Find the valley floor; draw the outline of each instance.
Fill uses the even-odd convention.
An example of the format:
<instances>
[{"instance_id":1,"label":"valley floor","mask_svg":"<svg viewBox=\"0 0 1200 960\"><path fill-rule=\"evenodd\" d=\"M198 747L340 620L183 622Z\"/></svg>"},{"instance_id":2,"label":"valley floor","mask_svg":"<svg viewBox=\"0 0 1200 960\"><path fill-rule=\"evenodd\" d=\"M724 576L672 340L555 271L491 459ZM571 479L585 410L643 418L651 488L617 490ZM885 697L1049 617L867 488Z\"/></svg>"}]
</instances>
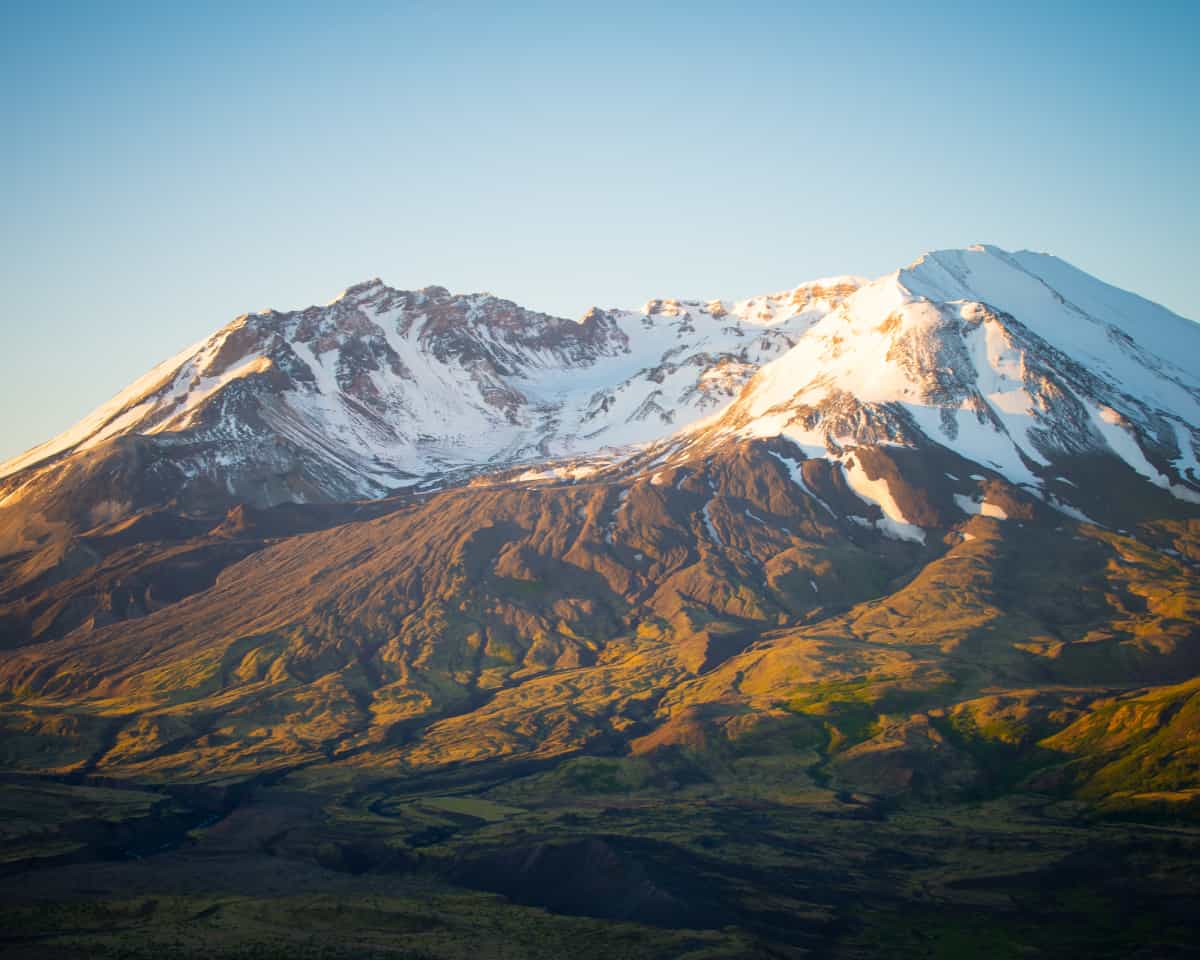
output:
<instances>
[{"instance_id":1,"label":"valley floor","mask_svg":"<svg viewBox=\"0 0 1200 960\"><path fill-rule=\"evenodd\" d=\"M897 805L829 791L802 776L770 800L711 781L682 762L642 771L636 783L620 760L579 758L541 766L501 767L402 781L348 781L333 773L311 771L208 791L91 786L12 776L0 786L4 838L0 883L0 954L6 957L553 958L1181 957L1197 955L1200 829L1194 822L1099 819L1082 804L1027 793L958 803Z\"/></svg>"}]
</instances>

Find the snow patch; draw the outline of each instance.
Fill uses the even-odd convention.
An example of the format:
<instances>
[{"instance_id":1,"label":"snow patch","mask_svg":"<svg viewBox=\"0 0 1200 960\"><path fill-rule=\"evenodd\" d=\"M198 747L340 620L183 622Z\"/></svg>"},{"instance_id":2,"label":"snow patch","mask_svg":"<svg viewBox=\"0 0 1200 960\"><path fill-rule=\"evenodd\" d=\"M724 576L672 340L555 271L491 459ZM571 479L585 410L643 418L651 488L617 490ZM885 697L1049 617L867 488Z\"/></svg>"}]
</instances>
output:
<instances>
[{"instance_id":1,"label":"snow patch","mask_svg":"<svg viewBox=\"0 0 1200 960\"><path fill-rule=\"evenodd\" d=\"M978 501L968 496L954 493L953 498L960 510L969 515L980 515L1001 520L1008 520L1008 514L1003 508L986 500Z\"/></svg>"},{"instance_id":2,"label":"snow patch","mask_svg":"<svg viewBox=\"0 0 1200 960\"><path fill-rule=\"evenodd\" d=\"M894 539L925 543L926 535L922 528L909 522L894 499L885 478L870 479L863 468L851 457L841 465L848 484L859 498L877 505L884 515L877 523L879 530Z\"/></svg>"},{"instance_id":3,"label":"snow patch","mask_svg":"<svg viewBox=\"0 0 1200 960\"><path fill-rule=\"evenodd\" d=\"M724 545L723 541L717 532L712 522L710 512L711 500L703 508L701 512L706 531L710 539L719 545Z\"/></svg>"},{"instance_id":4,"label":"snow patch","mask_svg":"<svg viewBox=\"0 0 1200 960\"><path fill-rule=\"evenodd\" d=\"M1167 491L1180 500L1200 504L1200 493L1180 484L1174 484L1149 462L1132 433L1125 429L1121 415L1110 407L1090 407L1093 421L1109 448L1135 471L1155 485Z\"/></svg>"}]
</instances>

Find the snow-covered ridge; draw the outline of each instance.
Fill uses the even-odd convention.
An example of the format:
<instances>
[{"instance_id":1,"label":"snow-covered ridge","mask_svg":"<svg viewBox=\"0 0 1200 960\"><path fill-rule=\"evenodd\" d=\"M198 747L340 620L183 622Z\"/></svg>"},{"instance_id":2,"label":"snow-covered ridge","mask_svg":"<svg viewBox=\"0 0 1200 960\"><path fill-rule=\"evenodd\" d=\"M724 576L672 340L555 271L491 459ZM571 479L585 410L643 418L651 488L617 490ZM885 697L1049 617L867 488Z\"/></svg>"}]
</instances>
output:
<instances>
[{"instance_id":1,"label":"snow-covered ridge","mask_svg":"<svg viewBox=\"0 0 1200 960\"><path fill-rule=\"evenodd\" d=\"M1150 302L1107 285L1048 255L979 247L928 253L913 264L861 287L811 327L792 350L762 368L726 413L696 429L697 442L712 444L731 437L788 437L810 456L839 460L852 486L879 504L892 523L905 521L888 508L886 491L867 489L867 478L855 475L851 450L861 444L941 445L1000 474L1058 506L1043 486L1054 477L1053 462L1066 456L1099 452L1114 454L1146 479L1183 501L1200 502L1200 327Z\"/></svg>"},{"instance_id":2,"label":"snow-covered ridge","mask_svg":"<svg viewBox=\"0 0 1200 960\"><path fill-rule=\"evenodd\" d=\"M124 435L153 438L169 451L187 480L218 474L231 493L246 494L269 458L271 473L283 476L294 459L307 463L303 485L287 480L270 498L370 496L446 471L624 448L653 441L726 405L760 365L789 350L806 329L862 284L857 278L833 278L738 302L654 300L640 310L591 310L577 322L538 313L488 294L454 295L440 286L400 292L375 279L350 287L325 306L285 313L269 310L240 316L209 338L159 366L60 436L0 466L0 479L99 446Z\"/></svg>"},{"instance_id":3,"label":"snow-covered ridge","mask_svg":"<svg viewBox=\"0 0 1200 960\"><path fill-rule=\"evenodd\" d=\"M545 482L593 467L546 468L546 461L612 463L650 444L678 452L739 438L787 436L809 456L835 460L851 490L880 509L877 530L918 542L925 532L906 518L886 483L866 473L854 456L856 446L937 444L1001 475L1068 513L1065 485L1049 486L1063 457L1108 452L1178 500L1200 500L1200 326L1135 295L1114 288L1049 255L979 247L930 253L882 278L832 277L740 301L655 299L634 310L593 308L577 321L549 316L488 294L456 295L440 287L400 292L375 279L351 287L325 306L242 315L201 343L162 364L64 434L0 466L0 505L17 501L78 455L136 441L158 491L204 487L256 502L377 496L391 489L514 466L514 482ZM992 512L972 500L962 515Z\"/></svg>"}]
</instances>

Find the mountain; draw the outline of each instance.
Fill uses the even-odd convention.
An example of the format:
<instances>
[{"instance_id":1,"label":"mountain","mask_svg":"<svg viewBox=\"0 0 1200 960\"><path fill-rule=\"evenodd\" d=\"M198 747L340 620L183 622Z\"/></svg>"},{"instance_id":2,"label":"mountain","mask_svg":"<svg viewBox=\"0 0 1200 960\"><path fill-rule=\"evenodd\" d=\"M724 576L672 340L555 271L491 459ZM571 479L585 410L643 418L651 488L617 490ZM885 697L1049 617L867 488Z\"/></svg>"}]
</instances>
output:
<instances>
[{"instance_id":1,"label":"mountain","mask_svg":"<svg viewBox=\"0 0 1200 960\"><path fill-rule=\"evenodd\" d=\"M952 452L1003 477L1067 515L1083 519L1085 504L1098 517L1110 512L1095 474L1070 467L1080 458L1103 454L1184 502L1200 503L1200 389L1200 326L1099 282L1052 257L980 247L928 254L910 266L862 287L808 331L794 349L761 370L729 409L687 445L717 446L732 437L786 436L809 456L836 460L859 497L879 503L894 534L920 537L920 527L904 514L865 451L882 444ZM972 490L954 495L960 512L978 513L987 506ZM941 510L954 510L944 496Z\"/></svg>"},{"instance_id":2,"label":"mountain","mask_svg":"<svg viewBox=\"0 0 1200 960\"><path fill-rule=\"evenodd\" d=\"M639 311L593 310L580 322L551 318L494 298L359 285L325 308L247 316L159 368L69 433L5 465L0 516L0 757L12 782L15 859L81 885L68 864L141 848L113 837L114 816L182 845L151 868L191 884L223 863L277 879L262 863L350 876L404 877L418 892L484 890L555 912L678 932L659 956L871 956L893 941L926 956L931 929L946 956L982 921L1001 944L1027 944L1029 929L1063 929L1068 954L1123 955L1122 922L1155 915L1164 956L1187 940L1200 807L1200 465L1200 326L1044 255L982 247L936 252L873 282L841 277L742 302L652 301ZM98 814L64 819L62 790ZM424 912L406 931L444 928ZM220 905L188 901L189 918ZM1028 890L1076 890L1059 901Z\"/></svg>"},{"instance_id":3,"label":"mountain","mask_svg":"<svg viewBox=\"0 0 1200 960\"><path fill-rule=\"evenodd\" d=\"M665 737L679 716L664 706L701 675L706 689L774 634L815 623L851 634L870 606L908 582L951 584L977 607L939 624L964 598L940 601L929 629L953 650L1016 616L1028 632L971 670L1002 669L1006 683L1189 679L1198 667L1191 618L1200 496L1196 465L1200 396L1194 369L1200 327L1044 256L976 247L935 253L873 282L840 278L738 303L651 301L640 312L592 310L580 323L536 314L489 296L454 297L438 287L402 294L372 280L322 308L240 317L205 343L155 370L75 429L7 466L9 527L27 538L0 566L0 627L13 654L0 661L0 689L11 695L140 703L129 729L174 776L199 774L217 697L224 721L244 710L252 727L279 707L285 720L267 740L225 732L212 769L250 770L312 754L389 763L442 763L463 758L442 731L465 726L473 757L573 752L602 735L576 701L556 743L499 733L510 698L531 715L562 710L565 691L601 685L610 738ZM1027 574L1002 572L1042 538L1081 581L1110 584L1071 615L1055 610L1044 586L1015 587ZM86 740L87 769L150 775L138 750ZM1173 616L1127 571L1129 550L1161 554L1153 582L1172 585ZM780 702L728 688L717 698L768 717ZM645 644L658 651L630 674L616 665ZM314 741L303 733L311 710L333 727ZM943 568L981 565L986 587ZM940 678L960 669L921 661Z\"/></svg>"},{"instance_id":4,"label":"mountain","mask_svg":"<svg viewBox=\"0 0 1200 960\"><path fill-rule=\"evenodd\" d=\"M159 504L210 510L242 501L258 506L376 497L395 489L480 468L596 451L651 440L726 403L757 366L789 349L806 329L855 288L856 280L839 278L737 303L652 301L640 311L591 311L579 322L550 317L488 295L452 295L440 287L401 293L375 280L349 288L329 305L288 313L269 311L239 317L210 338L165 362L64 434L0 466L0 529L17 508L78 530Z\"/></svg>"}]
</instances>

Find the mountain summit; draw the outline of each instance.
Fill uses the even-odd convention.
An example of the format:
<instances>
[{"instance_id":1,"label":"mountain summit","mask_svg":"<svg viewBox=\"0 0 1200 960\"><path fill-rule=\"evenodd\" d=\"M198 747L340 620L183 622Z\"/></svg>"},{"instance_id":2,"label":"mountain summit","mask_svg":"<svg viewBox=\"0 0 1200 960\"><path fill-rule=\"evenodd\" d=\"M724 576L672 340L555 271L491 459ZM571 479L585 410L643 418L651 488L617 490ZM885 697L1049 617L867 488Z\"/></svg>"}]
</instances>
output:
<instances>
[{"instance_id":1,"label":"mountain summit","mask_svg":"<svg viewBox=\"0 0 1200 960\"><path fill-rule=\"evenodd\" d=\"M979 247L927 254L910 266L861 287L806 331L794 348L761 369L727 410L703 426L683 449L715 445L735 437L786 437L808 456L837 460L859 496L880 502L893 530L915 532L882 481L855 459L855 448L887 445L947 451L998 474L1069 515L1081 518L1079 489L1095 477L1073 480L1072 458L1106 455L1179 500L1200 504L1200 388L1200 327L1151 303L1101 283L1051 256ZM968 499L962 509L978 512Z\"/></svg>"},{"instance_id":2,"label":"mountain summit","mask_svg":"<svg viewBox=\"0 0 1200 960\"><path fill-rule=\"evenodd\" d=\"M789 350L807 329L855 289L860 281L844 278L735 303L653 300L639 310L591 310L578 322L537 313L487 294L455 295L440 287L397 292L376 279L350 287L328 305L287 313L268 311L240 316L203 342L160 365L64 434L0 466L0 511L19 502L79 528L98 518L112 519L156 503L208 510L243 501L258 505L362 498L489 467L630 448L659 438L725 405L761 364Z\"/></svg>"},{"instance_id":3,"label":"mountain summit","mask_svg":"<svg viewBox=\"0 0 1200 960\"><path fill-rule=\"evenodd\" d=\"M1032 482L1055 455L1107 448L1148 479L1183 498L1197 496L1200 327L1134 295L1115 289L1048 255L978 246L930 253L873 283L849 276L807 283L785 292L739 302L652 300L640 310L592 310L579 322L539 314L488 294L454 295L440 287L397 292L376 278L351 287L325 307L242 315L200 344L167 361L60 436L0 466L0 511L55 487L72 491L74 527L162 502L203 509L242 500L259 505L367 497L480 469L605 452L613 456L664 438L725 408L752 377L754 381L709 435L783 435L824 456L851 443L930 441L1002 470L1014 482ZM86 496L103 476L103 498Z\"/></svg>"},{"instance_id":4,"label":"mountain summit","mask_svg":"<svg viewBox=\"0 0 1200 960\"><path fill-rule=\"evenodd\" d=\"M113 600L81 598L57 583L91 569L118 545L212 533L222 543L185 587L192 591L231 558L230 536L250 528L287 534L378 511L383 498L475 485L660 484L755 447L754 463L768 450L801 497L840 537L875 536L933 548L974 516L1085 522L1113 530L1200 504L1200 326L1044 254L975 247L932 252L877 280L835 276L744 301L653 299L637 310L591 309L579 322L535 312L489 294L456 295L439 286L399 292L377 278L352 286L326 306L242 315L201 343L168 360L62 435L0 467L0 581L14 598L54 586L56 599L13 609L16 637L29 638L67 631ZM718 516L702 503L703 538L720 537ZM158 603L142 596L134 612Z\"/></svg>"}]
</instances>

